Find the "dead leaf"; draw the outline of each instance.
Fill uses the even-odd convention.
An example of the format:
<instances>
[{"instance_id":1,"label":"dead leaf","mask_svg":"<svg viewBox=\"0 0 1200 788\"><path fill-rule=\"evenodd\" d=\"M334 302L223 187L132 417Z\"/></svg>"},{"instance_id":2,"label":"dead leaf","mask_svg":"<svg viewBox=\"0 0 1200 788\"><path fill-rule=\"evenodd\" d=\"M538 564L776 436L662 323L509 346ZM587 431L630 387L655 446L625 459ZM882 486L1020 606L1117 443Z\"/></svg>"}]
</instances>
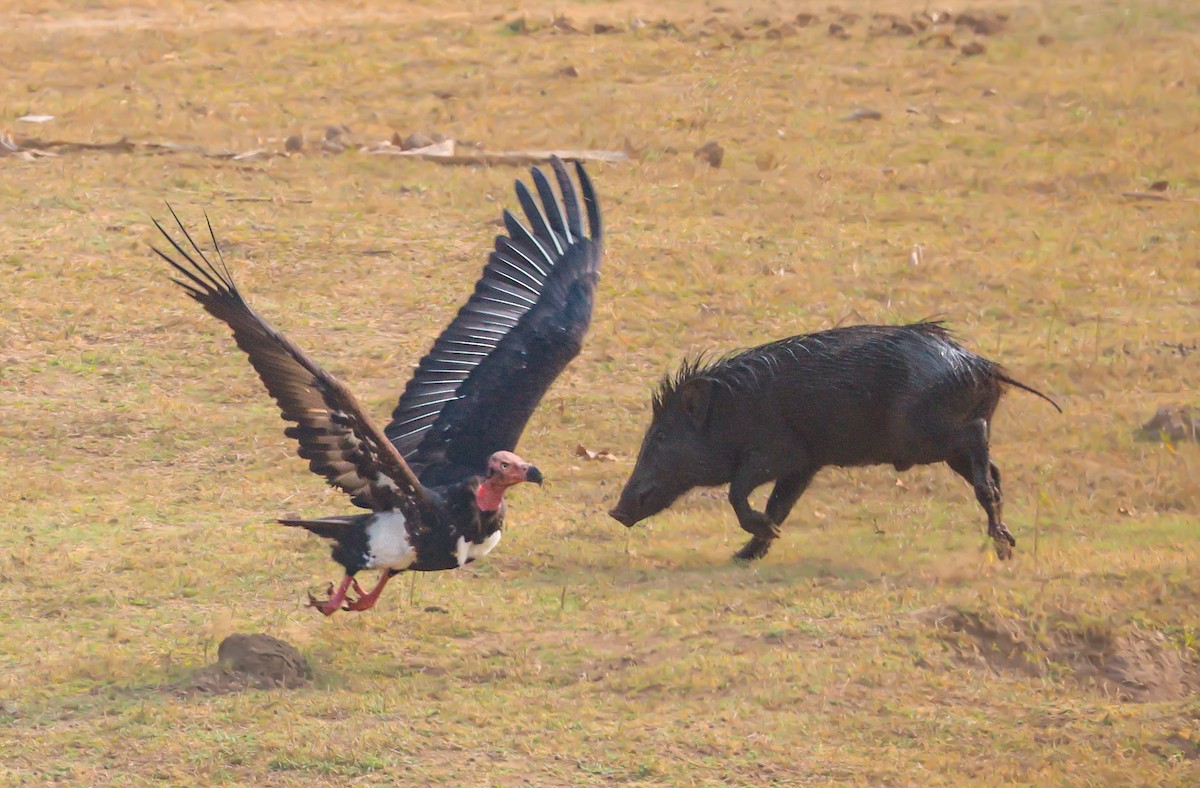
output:
<instances>
[{"instance_id":1,"label":"dead leaf","mask_svg":"<svg viewBox=\"0 0 1200 788\"><path fill-rule=\"evenodd\" d=\"M960 51L964 56L969 57L981 55L986 53L986 47L982 42L976 41L972 41L962 46Z\"/></svg>"},{"instance_id":2,"label":"dead leaf","mask_svg":"<svg viewBox=\"0 0 1200 788\"><path fill-rule=\"evenodd\" d=\"M588 449L581 444L578 444L575 451L575 456L582 457L588 460L597 461L616 461L618 458L608 450L601 450L597 451Z\"/></svg>"}]
</instances>

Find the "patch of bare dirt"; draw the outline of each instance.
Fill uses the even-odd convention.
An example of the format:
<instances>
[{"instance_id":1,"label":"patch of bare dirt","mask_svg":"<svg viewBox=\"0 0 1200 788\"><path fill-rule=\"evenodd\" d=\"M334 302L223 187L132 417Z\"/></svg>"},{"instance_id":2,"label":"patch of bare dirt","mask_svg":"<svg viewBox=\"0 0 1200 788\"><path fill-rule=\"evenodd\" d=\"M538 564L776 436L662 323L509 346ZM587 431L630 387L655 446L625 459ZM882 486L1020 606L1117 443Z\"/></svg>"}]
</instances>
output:
<instances>
[{"instance_id":1,"label":"patch of bare dirt","mask_svg":"<svg viewBox=\"0 0 1200 788\"><path fill-rule=\"evenodd\" d=\"M291 644L264 634L234 634L222 641L218 649L218 662L202 669L174 689L183 694L227 694L253 689L297 688L311 684L312 673L307 661Z\"/></svg>"},{"instance_id":2,"label":"patch of bare dirt","mask_svg":"<svg viewBox=\"0 0 1200 788\"><path fill-rule=\"evenodd\" d=\"M937 629L943 641L962 662L999 674L1017 673L1033 677L1041 677L1065 669L1081 685L1126 702L1142 702L1176 700L1196 694L1200 687L1200 666L1159 632L1141 630L1119 633L1101 627L1085 625L1067 616L1049 622L1043 630L1018 617L988 615L939 606L917 613L921 620Z\"/></svg>"}]
</instances>

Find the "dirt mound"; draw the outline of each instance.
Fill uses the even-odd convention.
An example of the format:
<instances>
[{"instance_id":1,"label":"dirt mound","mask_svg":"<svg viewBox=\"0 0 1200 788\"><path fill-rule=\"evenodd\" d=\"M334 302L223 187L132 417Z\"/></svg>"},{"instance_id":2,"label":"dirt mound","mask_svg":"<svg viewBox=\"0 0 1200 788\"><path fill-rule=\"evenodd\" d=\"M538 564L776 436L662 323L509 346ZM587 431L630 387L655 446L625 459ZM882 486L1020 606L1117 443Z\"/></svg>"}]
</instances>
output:
<instances>
[{"instance_id":1,"label":"dirt mound","mask_svg":"<svg viewBox=\"0 0 1200 788\"><path fill-rule=\"evenodd\" d=\"M185 694L224 694L243 691L250 688L265 689L302 687L311 683L311 670L303 656L291 644L264 634L234 634L222 641L218 649L218 662L202 669L177 688Z\"/></svg>"},{"instance_id":2,"label":"dirt mound","mask_svg":"<svg viewBox=\"0 0 1200 788\"><path fill-rule=\"evenodd\" d=\"M945 607L938 607L918 613L922 621L936 627L943 640L961 661L997 673L1018 673L1035 677L1066 675L1081 684L1122 701L1138 702L1176 700L1195 694L1200 688L1200 667L1191 655L1185 654L1160 632L1140 630L1118 633L1094 624L1089 625L1064 615L1035 626L1018 616L988 615Z\"/></svg>"}]
</instances>

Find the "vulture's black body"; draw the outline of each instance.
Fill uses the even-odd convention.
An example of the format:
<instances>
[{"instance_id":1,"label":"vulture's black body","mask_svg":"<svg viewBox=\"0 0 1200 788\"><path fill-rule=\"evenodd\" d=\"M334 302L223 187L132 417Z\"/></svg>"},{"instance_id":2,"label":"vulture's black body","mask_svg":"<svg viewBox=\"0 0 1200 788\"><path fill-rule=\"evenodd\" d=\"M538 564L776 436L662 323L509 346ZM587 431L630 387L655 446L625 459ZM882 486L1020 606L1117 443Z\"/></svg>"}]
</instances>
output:
<instances>
[{"instance_id":1,"label":"vulture's black body","mask_svg":"<svg viewBox=\"0 0 1200 788\"><path fill-rule=\"evenodd\" d=\"M515 483L541 480L541 472L512 453L532 413L556 377L579 352L590 321L601 256L601 219L593 188L583 167L575 164L583 206L565 166L555 158L551 163L562 197L557 199L549 180L535 167L531 173L542 208L525 185L517 181L516 192L530 227L505 210L506 236L499 236L474 292L417 367L384 431L375 427L346 387L265 322L243 299L227 270L209 226L218 266L209 260L175 217L189 250L156 224L179 258L154 250L184 277L175 280L210 313L227 323L291 426L285 433L299 442L299 455L310 461L310 468L370 512L306 520L280 519L334 541L333 558L347 570L340 588L327 600L312 603L328 615L347 601L351 610L370 608L388 577L400 571L452 569L483 556L498 543L504 516L503 490ZM364 569L384 570L374 591L363 593L353 575ZM361 596L355 601L345 597L351 584Z\"/></svg>"}]
</instances>

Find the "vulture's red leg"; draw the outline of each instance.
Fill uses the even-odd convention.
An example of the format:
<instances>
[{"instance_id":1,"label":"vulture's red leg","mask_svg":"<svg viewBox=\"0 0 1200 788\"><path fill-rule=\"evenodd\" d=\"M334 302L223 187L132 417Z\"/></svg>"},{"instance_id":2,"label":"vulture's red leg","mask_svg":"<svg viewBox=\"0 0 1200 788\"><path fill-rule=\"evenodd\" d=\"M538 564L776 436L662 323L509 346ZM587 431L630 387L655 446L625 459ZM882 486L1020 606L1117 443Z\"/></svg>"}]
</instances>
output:
<instances>
[{"instance_id":1,"label":"vulture's red leg","mask_svg":"<svg viewBox=\"0 0 1200 788\"><path fill-rule=\"evenodd\" d=\"M350 575L346 575L337 588L327 600L319 600L313 597L311 593L309 595L309 606L316 608L326 616L332 615L335 612L340 609L350 586L354 582L354 578Z\"/></svg>"},{"instance_id":2,"label":"vulture's red leg","mask_svg":"<svg viewBox=\"0 0 1200 788\"><path fill-rule=\"evenodd\" d=\"M368 594L361 595L359 599L350 602L343 608L348 611L364 611L372 608L375 604L382 590L390 578L390 570L384 570L381 574L380 578L377 584Z\"/></svg>"}]
</instances>

